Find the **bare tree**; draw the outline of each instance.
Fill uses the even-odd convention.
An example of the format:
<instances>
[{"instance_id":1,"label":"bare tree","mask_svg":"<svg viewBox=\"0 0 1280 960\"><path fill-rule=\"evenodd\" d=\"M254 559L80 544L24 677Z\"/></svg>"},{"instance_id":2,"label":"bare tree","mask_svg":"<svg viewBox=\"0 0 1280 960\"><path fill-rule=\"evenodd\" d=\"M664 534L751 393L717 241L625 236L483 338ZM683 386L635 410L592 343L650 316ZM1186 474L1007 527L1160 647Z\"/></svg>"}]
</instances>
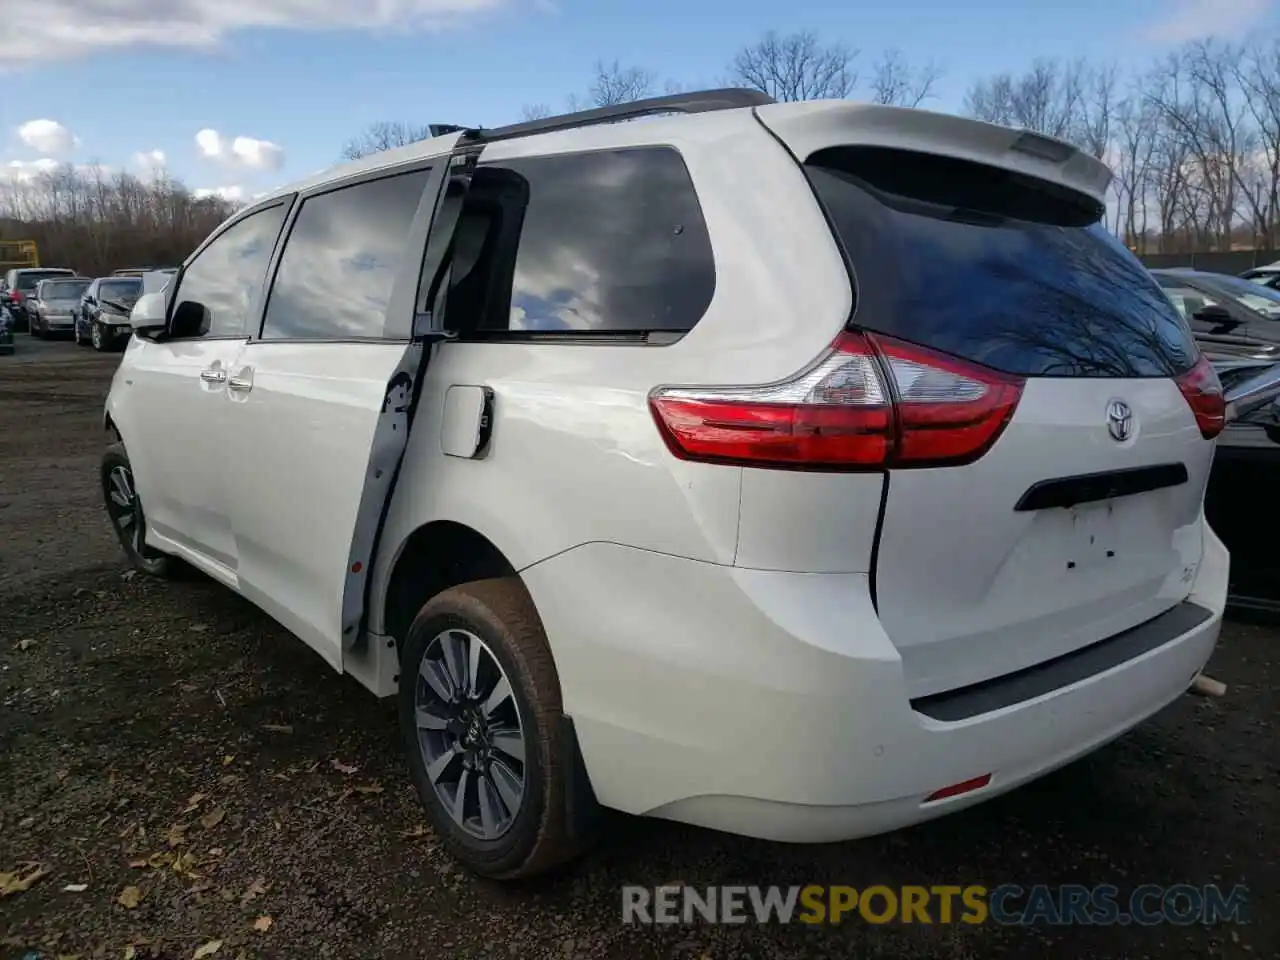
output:
<instances>
[{"instance_id":1,"label":"bare tree","mask_svg":"<svg viewBox=\"0 0 1280 960\"><path fill-rule=\"evenodd\" d=\"M942 69L933 61L918 69L910 68L900 50L891 49L884 51L874 68L871 81L874 102L881 104L910 107L917 107L925 100L934 95L933 90L942 75Z\"/></svg>"},{"instance_id":2,"label":"bare tree","mask_svg":"<svg viewBox=\"0 0 1280 960\"><path fill-rule=\"evenodd\" d=\"M432 135L428 125L418 125L397 121L381 121L369 125L358 135L347 141L343 146L342 155L344 159L353 160L375 153L427 139Z\"/></svg>"},{"instance_id":3,"label":"bare tree","mask_svg":"<svg viewBox=\"0 0 1280 960\"><path fill-rule=\"evenodd\" d=\"M610 65L598 60L595 66L595 77L588 91L589 106L603 107L632 102L652 95L656 82L656 76L652 71L635 66L623 68L616 59Z\"/></svg>"},{"instance_id":4,"label":"bare tree","mask_svg":"<svg viewBox=\"0 0 1280 960\"><path fill-rule=\"evenodd\" d=\"M66 165L33 177L0 181L0 239L35 239L44 263L71 267L86 275L103 275L120 267L180 263L217 225L233 212L236 204L217 197L196 197L178 182L159 172L145 182L129 174L110 171L98 165L79 168Z\"/></svg>"},{"instance_id":5,"label":"bare tree","mask_svg":"<svg viewBox=\"0 0 1280 960\"><path fill-rule=\"evenodd\" d=\"M1021 76L1005 73L974 82L966 95L965 108L970 115L990 122L1020 127L1075 143L1083 147L1089 138L1086 99L1091 77L1090 69L1081 61L1066 62L1052 59L1039 59Z\"/></svg>"},{"instance_id":6,"label":"bare tree","mask_svg":"<svg viewBox=\"0 0 1280 960\"><path fill-rule=\"evenodd\" d=\"M1242 92L1244 103L1256 135L1256 149L1245 166L1248 181L1243 188L1254 216L1255 232L1262 245L1274 249L1279 239L1277 221L1280 216L1280 37L1251 45L1235 68L1235 78Z\"/></svg>"},{"instance_id":7,"label":"bare tree","mask_svg":"<svg viewBox=\"0 0 1280 960\"><path fill-rule=\"evenodd\" d=\"M854 66L858 52L840 42L823 43L815 33L806 31L785 35L770 31L762 39L740 51L729 66L732 82L757 89L780 101L794 101L829 98L837 99L847 97L856 85L857 75Z\"/></svg>"},{"instance_id":8,"label":"bare tree","mask_svg":"<svg viewBox=\"0 0 1280 960\"><path fill-rule=\"evenodd\" d=\"M523 121L534 121L547 118L552 115L552 111L550 107L543 103L537 103L533 104L527 104L520 109Z\"/></svg>"}]
</instances>

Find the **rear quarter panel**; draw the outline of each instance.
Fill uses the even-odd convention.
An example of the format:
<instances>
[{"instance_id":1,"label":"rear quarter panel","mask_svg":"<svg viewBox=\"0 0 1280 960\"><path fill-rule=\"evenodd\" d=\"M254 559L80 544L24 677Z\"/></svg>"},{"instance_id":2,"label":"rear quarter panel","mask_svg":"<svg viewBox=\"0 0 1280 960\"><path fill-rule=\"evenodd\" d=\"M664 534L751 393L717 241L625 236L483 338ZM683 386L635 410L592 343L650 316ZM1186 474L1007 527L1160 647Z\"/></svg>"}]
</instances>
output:
<instances>
[{"instance_id":1,"label":"rear quarter panel","mask_svg":"<svg viewBox=\"0 0 1280 960\"><path fill-rule=\"evenodd\" d=\"M584 543L609 542L720 564L734 564L739 544L739 507L744 488L740 467L684 463L668 452L647 408L649 391L660 385L723 385L769 383L789 376L813 361L834 338L850 314L852 293L846 269L803 174L787 152L744 110L719 115L613 124L501 143L486 148L481 161L661 143L678 148L697 188L717 266L715 296L699 324L677 343L659 347L554 343L450 342L438 347L427 369L424 389L375 568L375 631L393 561L411 532L436 519L463 523L486 535L519 570ZM487 386L494 391L494 423L487 455L473 460L442 456L440 446L444 392L453 384Z\"/></svg>"}]
</instances>

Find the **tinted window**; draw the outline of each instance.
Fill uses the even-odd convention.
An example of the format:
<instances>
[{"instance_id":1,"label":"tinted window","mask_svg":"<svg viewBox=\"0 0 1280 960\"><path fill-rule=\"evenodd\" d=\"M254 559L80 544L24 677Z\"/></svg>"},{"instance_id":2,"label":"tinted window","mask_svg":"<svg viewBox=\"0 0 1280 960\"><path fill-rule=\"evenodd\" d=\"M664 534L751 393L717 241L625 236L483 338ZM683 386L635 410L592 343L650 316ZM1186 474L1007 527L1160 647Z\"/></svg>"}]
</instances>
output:
<instances>
[{"instance_id":1,"label":"tinted window","mask_svg":"<svg viewBox=\"0 0 1280 960\"><path fill-rule=\"evenodd\" d=\"M25 291L34 290L36 286L41 280L61 276L66 276L70 271L50 271L46 272L25 270L17 274L16 283L16 288Z\"/></svg>"},{"instance_id":2,"label":"tinted window","mask_svg":"<svg viewBox=\"0 0 1280 960\"><path fill-rule=\"evenodd\" d=\"M1268 319L1280 319L1280 292L1236 277L1218 275L1203 279L1203 284L1221 295L1228 296L1238 303Z\"/></svg>"},{"instance_id":3,"label":"tinted window","mask_svg":"<svg viewBox=\"0 0 1280 960\"><path fill-rule=\"evenodd\" d=\"M1089 202L986 167L952 160L944 178L937 173L938 161L895 150L892 164L866 163L855 148L820 152L806 167L856 273L858 304L854 319L859 325L1012 373L1033 376L1106 377L1165 377L1186 371L1197 357L1189 327L1137 258L1095 221Z\"/></svg>"},{"instance_id":4,"label":"tinted window","mask_svg":"<svg viewBox=\"0 0 1280 960\"><path fill-rule=\"evenodd\" d=\"M249 319L253 313L264 282L267 266L285 215L285 205L277 205L252 214L218 235L185 269L175 295L175 303L196 302L204 308L205 317L201 335L215 337L247 337Z\"/></svg>"},{"instance_id":5,"label":"tinted window","mask_svg":"<svg viewBox=\"0 0 1280 960\"><path fill-rule=\"evenodd\" d=\"M687 331L702 317L714 293L715 273L709 237L695 191L681 156L670 148L647 148L517 160L481 165L476 171L457 229L447 326L468 331L602 332Z\"/></svg>"},{"instance_id":6,"label":"tinted window","mask_svg":"<svg viewBox=\"0 0 1280 960\"><path fill-rule=\"evenodd\" d=\"M302 206L287 239L268 301L262 338L336 339L381 337L388 334L386 312L395 282L405 262L407 237L430 172L423 170L354 185L308 199ZM408 329L408 317L391 325L391 329Z\"/></svg>"}]
</instances>

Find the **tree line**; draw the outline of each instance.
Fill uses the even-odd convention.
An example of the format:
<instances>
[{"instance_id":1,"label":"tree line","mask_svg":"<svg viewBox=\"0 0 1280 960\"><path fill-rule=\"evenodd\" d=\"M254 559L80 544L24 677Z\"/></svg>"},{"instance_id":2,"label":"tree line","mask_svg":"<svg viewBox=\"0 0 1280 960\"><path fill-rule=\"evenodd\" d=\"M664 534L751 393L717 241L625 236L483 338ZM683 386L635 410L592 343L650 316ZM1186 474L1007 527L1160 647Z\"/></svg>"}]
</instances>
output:
<instances>
[{"instance_id":1,"label":"tree line","mask_svg":"<svg viewBox=\"0 0 1280 960\"><path fill-rule=\"evenodd\" d=\"M86 276L101 276L121 267L178 264L222 221L233 212L236 205L217 197L197 197L180 182L161 174L145 179L123 172L110 172L100 167L78 168L66 165L30 177L0 182L0 240L24 239L36 241L42 265L71 267Z\"/></svg>"}]
</instances>

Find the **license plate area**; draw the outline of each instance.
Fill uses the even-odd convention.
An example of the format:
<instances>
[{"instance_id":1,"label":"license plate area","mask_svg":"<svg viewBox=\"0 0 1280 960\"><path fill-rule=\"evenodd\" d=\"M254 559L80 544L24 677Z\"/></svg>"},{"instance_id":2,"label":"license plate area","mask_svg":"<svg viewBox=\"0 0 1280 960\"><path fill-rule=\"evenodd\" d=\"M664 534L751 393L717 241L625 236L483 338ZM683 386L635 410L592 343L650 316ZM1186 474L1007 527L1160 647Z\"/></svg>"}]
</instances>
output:
<instances>
[{"instance_id":1,"label":"license plate area","mask_svg":"<svg viewBox=\"0 0 1280 960\"><path fill-rule=\"evenodd\" d=\"M1067 508L1065 520L1065 566L1068 571L1081 571L1094 569L1115 560L1118 548L1116 505L1113 500L1099 503L1088 504Z\"/></svg>"}]
</instances>

